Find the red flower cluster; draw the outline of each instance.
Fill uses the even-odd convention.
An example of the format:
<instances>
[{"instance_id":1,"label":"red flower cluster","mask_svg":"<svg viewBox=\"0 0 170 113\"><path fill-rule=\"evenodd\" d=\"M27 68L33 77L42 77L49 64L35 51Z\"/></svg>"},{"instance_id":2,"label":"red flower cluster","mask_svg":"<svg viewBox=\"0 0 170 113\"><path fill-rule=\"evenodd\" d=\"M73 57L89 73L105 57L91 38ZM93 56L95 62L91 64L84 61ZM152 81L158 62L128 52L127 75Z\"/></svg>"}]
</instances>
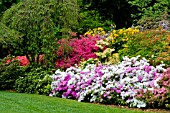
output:
<instances>
[{"instance_id":1,"label":"red flower cluster","mask_svg":"<svg viewBox=\"0 0 170 113\"><path fill-rule=\"evenodd\" d=\"M29 65L29 62L27 58L25 57L27 56L18 56L12 59L13 60L18 60L20 62L20 66L25 66ZM11 60L9 58L6 62L7 64L11 62Z\"/></svg>"}]
</instances>

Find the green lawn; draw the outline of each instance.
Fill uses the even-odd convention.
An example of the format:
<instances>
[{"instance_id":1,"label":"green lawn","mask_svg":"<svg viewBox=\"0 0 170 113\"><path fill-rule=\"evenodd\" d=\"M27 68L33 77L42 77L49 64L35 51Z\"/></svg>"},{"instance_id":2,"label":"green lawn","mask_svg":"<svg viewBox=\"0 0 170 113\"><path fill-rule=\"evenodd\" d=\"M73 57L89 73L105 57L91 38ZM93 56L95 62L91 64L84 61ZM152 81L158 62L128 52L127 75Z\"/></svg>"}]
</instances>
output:
<instances>
[{"instance_id":1,"label":"green lawn","mask_svg":"<svg viewBox=\"0 0 170 113\"><path fill-rule=\"evenodd\" d=\"M38 95L30 94L12 93L13 92L0 91L0 113L144 113L144 111L138 110L132 110L120 108L116 108L108 106L95 104L78 102L73 100L57 98L55 97L51 97ZM149 113L148 111L147 113Z\"/></svg>"}]
</instances>

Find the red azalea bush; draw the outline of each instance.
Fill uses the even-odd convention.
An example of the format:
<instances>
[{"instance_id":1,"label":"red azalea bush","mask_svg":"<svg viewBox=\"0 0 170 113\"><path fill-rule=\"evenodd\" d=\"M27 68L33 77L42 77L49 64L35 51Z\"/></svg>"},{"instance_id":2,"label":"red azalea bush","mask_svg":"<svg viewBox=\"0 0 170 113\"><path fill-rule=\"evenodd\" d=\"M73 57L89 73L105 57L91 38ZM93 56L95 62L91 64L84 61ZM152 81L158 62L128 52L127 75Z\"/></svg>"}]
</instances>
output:
<instances>
[{"instance_id":1,"label":"red azalea bush","mask_svg":"<svg viewBox=\"0 0 170 113\"><path fill-rule=\"evenodd\" d=\"M14 60L18 60L20 64L20 66L26 66L30 64L30 63L26 56L18 56L14 58L11 59ZM44 54L43 54L39 56L39 62L42 63L44 59ZM9 58L6 62L6 63L10 63L11 61Z\"/></svg>"},{"instance_id":2,"label":"red azalea bush","mask_svg":"<svg viewBox=\"0 0 170 113\"><path fill-rule=\"evenodd\" d=\"M90 58L97 58L96 54L93 52L97 52L99 48L96 45L95 47L96 41L100 39L98 36L92 37L93 36L84 37L80 36L82 37L79 39L76 38L68 40L67 39L63 39L59 41L60 46L57 52L58 58L56 61L56 67L58 68L65 69L71 66L74 66L75 64L79 64L80 61L89 59Z\"/></svg>"}]
</instances>

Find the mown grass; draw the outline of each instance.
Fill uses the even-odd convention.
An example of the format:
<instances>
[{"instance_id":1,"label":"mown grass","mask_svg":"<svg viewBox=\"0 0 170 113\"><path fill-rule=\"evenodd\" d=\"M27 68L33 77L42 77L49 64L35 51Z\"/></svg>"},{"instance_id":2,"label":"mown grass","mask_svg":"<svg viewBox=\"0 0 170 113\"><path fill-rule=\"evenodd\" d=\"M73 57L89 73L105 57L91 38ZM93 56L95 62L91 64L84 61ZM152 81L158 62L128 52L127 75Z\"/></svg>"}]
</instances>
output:
<instances>
[{"instance_id":1,"label":"mown grass","mask_svg":"<svg viewBox=\"0 0 170 113\"><path fill-rule=\"evenodd\" d=\"M16 93L12 92L0 91L0 113L144 113L144 111L138 110L133 110L122 108L116 108L109 106L95 104L78 102L74 100L64 99L52 97L38 95L30 94Z\"/></svg>"}]
</instances>

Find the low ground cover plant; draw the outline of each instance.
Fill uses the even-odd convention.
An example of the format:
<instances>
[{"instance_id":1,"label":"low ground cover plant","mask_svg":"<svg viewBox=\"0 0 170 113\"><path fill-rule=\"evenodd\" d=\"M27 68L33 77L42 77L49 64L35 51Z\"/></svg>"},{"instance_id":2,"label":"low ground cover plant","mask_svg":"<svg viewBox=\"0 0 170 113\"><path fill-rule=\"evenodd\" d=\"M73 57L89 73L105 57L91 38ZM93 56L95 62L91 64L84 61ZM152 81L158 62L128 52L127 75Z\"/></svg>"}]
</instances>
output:
<instances>
[{"instance_id":1,"label":"low ground cover plant","mask_svg":"<svg viewBox=\"0 0 170 113\"><path fill-rule=\"evenodd\" d=\"M131 107L136 107L140 108L145 107L149 107L149 104L147 104L147 101L138 99L136 95L138 94L139 90L143 90L143 92L151 91L151 92L155 90L156 88L160 88L160 86L158 82L161 78L160 74L166 70L163 68L164 64L159 65L155 67L150 65L146 59L145 58L141 58L139 56L131 58L125 57L124 57L122 62L119 63L114 65L99 65L91 64L87 65L83 70L79 67L71 67L64 71L57 70L53 76L50 76L54 79L51 85L52 87L52 92L49 96L56 96L64 98L76 99L79 101L83 101L94 102L114 104L123 105L127 105ZM169 97L165 97L166 99Z\"/></svg>"}]
</instances>

